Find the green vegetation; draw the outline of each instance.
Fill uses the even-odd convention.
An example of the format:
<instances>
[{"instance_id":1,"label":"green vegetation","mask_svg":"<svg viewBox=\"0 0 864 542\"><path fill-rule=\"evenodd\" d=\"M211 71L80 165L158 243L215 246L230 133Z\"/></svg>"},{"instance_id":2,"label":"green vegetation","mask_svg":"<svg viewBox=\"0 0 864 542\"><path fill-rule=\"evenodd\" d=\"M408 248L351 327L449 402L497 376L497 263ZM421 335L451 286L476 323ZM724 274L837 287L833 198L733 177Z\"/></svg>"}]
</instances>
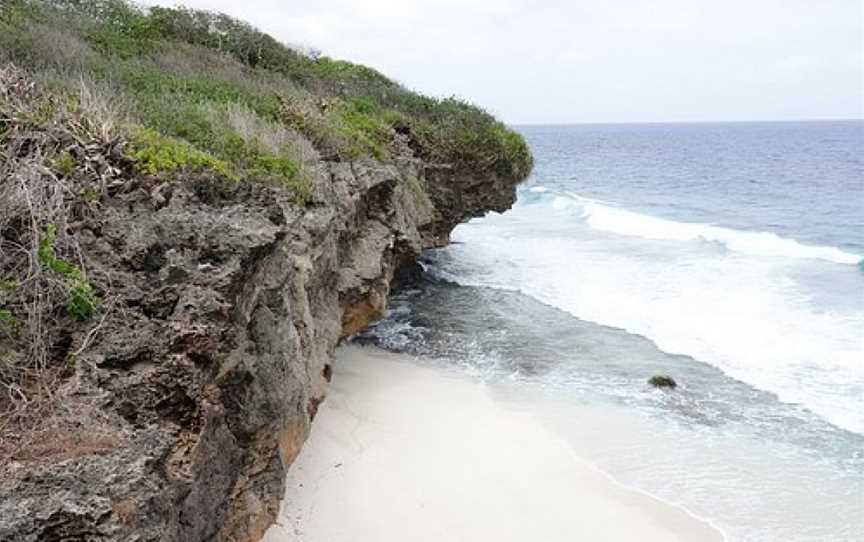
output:
<instances>
[{"instance_id":1,"label":"green vegetation","mask_svg":"<svg viewBox=\"0 0 864 542\"><path fill-rule=\"evenodd\" d=\"M17 324L17 320L13 311L6 307L8 299L15 291L17 287L17 282L5 279L0 281L0 336L10 337L14 335Z\"/></svg>"},{"instance_id":2,"label":"green vegetation","mask_svg":"<svg viewBox=\"0 0 864 542\"><path fill-rule=\"evenodd\" d=\"M151 129L140 128L134 132L130 141L130 155L137 160L136 167L140 172L152 175L182 171L191 171L195 172L209 170L227 177L233 178L230 167L227 163L199 150L189 143L178 139L162 135Z\"/></svg>"},{"instance_id":3,"label":"green vegetation","mask_svg":"<svg viewBox=\"0 0 864 542\"><path fill-rule=\"evenodd\" d=\"M18 286L16 281L13 280L3 279L0 282L0 294L11 292L14 292Z\"/></svg>"},{"instance_id":4,"label":"green vegetation","mask_svg":"<svg viewBox=\"0 0 864 542\"><path fill-rule=\"evenodd\" d=\"M15 313L5 305L8 303L8 298L14 295L15 291L18 287L18 283L13 280L2 279L0 282L0 336L11 337L15 335L15 329L18 325L18 321L15 317Z\"/></svg>"},{"instance_id":5,"label":"green vegetation","mask_svg":"<svg viewBox=\"0 0 864 542\"><path fill-rule=\"evenodd\" d=\"M54 162L54 169L56 173L64 177L69 177L74 174L76 167L76 160L68 151L64 151L60 155Z\"/></svg>"},{"instance_id":6,"label":"green vegetation","mask_svg":"<svg viewBox=\"0 0 864 542\"><path fill-rule=\"evenodd\" d=\"M98 309L101 303L92 286L87 280L80 268L56 256L54 245L56 237L56 229L55 225L49 225L40 241L38 249L38 258L42 266L53 273L62 283L67 296L65 308L69 314L81 321L89 320Z\"/></svg>"},{"instance_id":7,"label":"green vegetation","mask_svg":"<svg viewBox=\"0 0 864 542\"><path fill-rule=\"evenodd\" d=\"M0 308L0 333L7 335L11 335L14 331L16 320L11 310L3 308Z\"/></svg>"},{"instance_id":8,"label":"green vegetation","mask_svg":"<svg viewBox=\"0 0 864 542\"><path fill-rule=\"evenodd\" d=\"M412 146L424 159L448 164L464 172L493 172L517 179L529 174L533 161L522 138L479 108L456 99L437 100L412 93L372 69L343 61L306 54L287 47L247 24L224 15L181 8L154 7L146 10L124 0L5 0L0 6L0 62L10 61L29 70L57 93L75 97L83 83L109 104L109 111L129 134L139 170L152 175L181 171L210 172L232 179L252 178L280 183L296 191L296 201L305 201L309 191L299 150L305 138L328 160L353 160L368 157L381 161L390 161L398 131L411 139ZM63 157L55 166L60 173L72 165Z\"/></svg>"}]
</instances>

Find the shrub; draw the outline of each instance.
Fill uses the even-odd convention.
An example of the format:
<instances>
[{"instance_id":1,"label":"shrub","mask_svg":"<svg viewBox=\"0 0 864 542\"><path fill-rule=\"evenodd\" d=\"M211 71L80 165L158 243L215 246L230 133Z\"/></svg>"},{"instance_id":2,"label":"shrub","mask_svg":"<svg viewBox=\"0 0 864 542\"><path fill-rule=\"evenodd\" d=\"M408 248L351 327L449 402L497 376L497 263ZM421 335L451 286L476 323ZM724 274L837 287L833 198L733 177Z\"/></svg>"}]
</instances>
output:
<instances>
[{"instance_id":1,"label":"shrub","mask_svg":"<svg viewBox=\"0 0 864 542\"><path fill-rule=\"evenodd\" d=\"M328 159L353 160L367 155L379 160L389 160L393 126L413 139L412 145L422 156L470 173L492 170L501 175L523 178L531 171L531 158L524 140L481 109L456 99L439 100L412 93L371 68L318 55L308 55L283 45L248 24L223 15L184 8L151 7L147 12L123 0L7 0L15 7L0 19L0 55L54 71L74 85L75 79L64 72L70 66L92 78L116 86L126 98L127 113L139 124L169 137L183 139L201 151L229 161L220 151L228 143L221 129L201 115L201 106L243 106L265 121L281 123L308 138ZM62 55L45 44L57 41L64 43Z\"/></svg>"},{"instance_id":2,"label":"shrub","mask_svg":"<svg viewBox=\"0 0 864 542\"><path fill-rule=\"evenodd\" d=\"M38 252L38 257L40 264L58 277L67 291L66 309L69 314L81 321L89 320L98 309L101 303L100 299L96 294L93 287L87 280L80 268L64 260L57 257L54 247L56 236L56 227L52 223L47 228L39 243Z\"/></svg>"},{"instance_id":3,"label":"shrub","mask_svg":"<svg viewBox=\"0 0 864 542\"><path fill-rule=\"evenodd\" d=\"M385 146L392 141L392 131L389 125L382 119L380 108L370 100L356 99L346 102L339 102L334 109L332 121L343 141L347 142L344 146L343 152L345 157L351 159L363 156L371 156L379 160L385 160L390 156Z\"/></svg>"},{"instance_id":4,"label":"shrub","mask_svg":"<svg viewBox=\"0 0 864 542\"><path fill-rule=\"evenodd\" d=\"M133 132L130 142L130 154L136 161L136 167L138 171L154 176L164 173L172 173L180 171L193 172L211 171L225 178L236 179L229 164L197 149L187 142L171 137L164 136L151 129L139 128Z\"/></svg>"}]
</instances>

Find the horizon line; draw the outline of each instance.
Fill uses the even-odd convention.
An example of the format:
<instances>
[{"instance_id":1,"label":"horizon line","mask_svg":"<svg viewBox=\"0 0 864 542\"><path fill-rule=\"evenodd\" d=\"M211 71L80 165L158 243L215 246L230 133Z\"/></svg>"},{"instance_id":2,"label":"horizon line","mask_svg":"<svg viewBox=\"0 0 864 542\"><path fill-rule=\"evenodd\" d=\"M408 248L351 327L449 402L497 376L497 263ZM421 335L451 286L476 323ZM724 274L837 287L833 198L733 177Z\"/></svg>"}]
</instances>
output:
<instances>
[{"instance_id":1,"label":"horizon line","mask_svg":"<svg viewBox=\"0 0 864 542\"><path fill-rule=\"evenodd\" d=\"M564 122L524 122L506 123L511 126L572 126L611 125L629 125L694 124L745 124L768 123L805 123L809 122L813 123L842 122L864 122L864 117L858 118L812 118L790 119L745 119L723 120L681 120L659 121L646 121L642 120L632 121L588 121L584 122L580 121Z\"/></svg>"}]
</instances>

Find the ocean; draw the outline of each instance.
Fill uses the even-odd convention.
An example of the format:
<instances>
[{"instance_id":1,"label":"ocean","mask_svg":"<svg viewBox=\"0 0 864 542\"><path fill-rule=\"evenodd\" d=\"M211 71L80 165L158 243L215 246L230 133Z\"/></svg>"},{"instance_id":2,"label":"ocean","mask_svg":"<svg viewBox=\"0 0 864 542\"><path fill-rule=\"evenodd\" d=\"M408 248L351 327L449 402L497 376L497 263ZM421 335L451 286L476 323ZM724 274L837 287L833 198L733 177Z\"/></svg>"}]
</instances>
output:
<instances>
[{"instance_id":1,"label":"ocean","mask_svg":"<svg viewBox=\"0 0 864 542\"><path fill-rule=\"evenodd\" d=\"M540 126L517 126L535 153L536 167L511 211L474 220L454 230L452 245L425 255L422 282L395 292L387 318L363 336L386 348L415 354L482 378L491 393L533 412L617 482L682 507L717 526L730 541L864 541L864 122L806 122ZM671 374L680 384L674 392L653 389L646 381L655 374ZM603 428L579 419L585 409L604 412Z\"/></svg>"}]
</instances>

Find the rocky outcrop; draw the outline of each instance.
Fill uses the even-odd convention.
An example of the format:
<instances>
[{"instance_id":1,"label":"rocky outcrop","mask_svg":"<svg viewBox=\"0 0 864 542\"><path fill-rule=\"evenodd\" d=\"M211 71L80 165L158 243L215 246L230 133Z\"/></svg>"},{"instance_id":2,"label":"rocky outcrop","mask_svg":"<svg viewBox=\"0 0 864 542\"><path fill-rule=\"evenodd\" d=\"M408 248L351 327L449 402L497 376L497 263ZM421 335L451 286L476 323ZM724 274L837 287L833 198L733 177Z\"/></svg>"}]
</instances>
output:
<instances>
[{"instance_id":1,"label":"rocky outcrop","mask_svg":"<svg viewBox=\"0 0 864 542\"><path fill-rule=\"evenodd\" d=\"M137 179L134 188L107 200L99 219L76 226L89 273L110 284L103 318L96 329L72 342L87 347L69 354L72 373L56 396L64 407L43 427L41 435L12 458L0 478L0 540L28 542L58 540L198 541L203 540L250 541L259 539L276 516L287 470L299 451L326 391L335 345L383 315L392 277L400 266L414 261L424 248L444 245L454 225L489 210L504 210L515 200L515 178L465 176L445 168L427 166L406 153L395 164L320 162L315 166L314 197L304 209L292 204L287 191L252 183L230 184L196 176L159 184Z\"/></svg>"},{"instance_id":2,"label":"rocky outcrop","mask_svg":"<svg viewBox=\"0 0 864 542\"><path fill-rule=\"evenodd\" d=\"M648 381L649 384L654 387L664 389L674 389L677 387L677 383L671 376L663 375L656 375L651 377Z\"/></svg>"}]
</instances>

